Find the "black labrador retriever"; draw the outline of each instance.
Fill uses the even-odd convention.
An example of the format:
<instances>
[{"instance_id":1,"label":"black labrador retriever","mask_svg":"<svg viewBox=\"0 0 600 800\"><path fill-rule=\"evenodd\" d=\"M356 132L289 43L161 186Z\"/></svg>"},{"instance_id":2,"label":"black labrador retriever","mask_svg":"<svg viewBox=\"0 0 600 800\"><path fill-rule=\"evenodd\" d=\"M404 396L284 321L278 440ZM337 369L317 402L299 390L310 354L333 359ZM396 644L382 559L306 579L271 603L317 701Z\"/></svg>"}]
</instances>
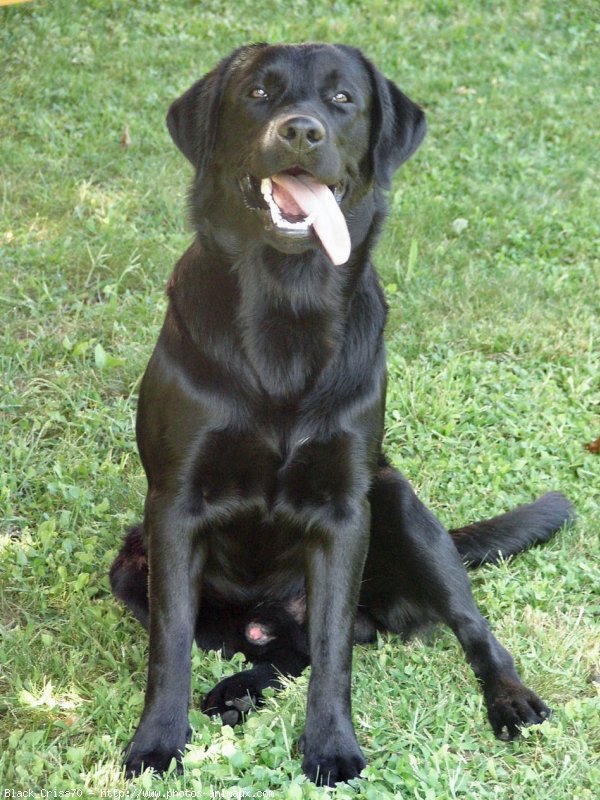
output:
<instances>
[{"instance_id":1,"label":"black labrador retriever","mask_svg":"<svg viewBox=\"0 0 600 800\"><path fill-rule=\"evenodd\" d=\"M173 103L167 116L168 131L197 171L190 196L196 239L178 263L168 285L169 305L166 318L141 386L136 437L149 484L143 523L129 532L111 571L112 588L150 632L149 670L144 712L125 758L129 776L148 766L161 771L184 752L187 738L192 646L244 652L254 667L221 681L204 699L203 710L235 725L266 688L311 666L305 726L301 741L305 775L326 786L357 777L366 764L350 720L352 642L370 642L380 629L406 636L425 623L442 620L455 632L483 689L490 721L498 737L513 739L521 726L543 722L550 710L519 678L509 653L497 642L472 599L465 567L506 557L550 537L571 515L571 504L557 492L494 519L447 532L382 453L386 375L383 333L387 307L370 256L387 209L384 194L396 169L416 150L426 132L424 113L354 47L316 44L272 46L260 44L239 48Z\"/></svg>"}]
</instances>

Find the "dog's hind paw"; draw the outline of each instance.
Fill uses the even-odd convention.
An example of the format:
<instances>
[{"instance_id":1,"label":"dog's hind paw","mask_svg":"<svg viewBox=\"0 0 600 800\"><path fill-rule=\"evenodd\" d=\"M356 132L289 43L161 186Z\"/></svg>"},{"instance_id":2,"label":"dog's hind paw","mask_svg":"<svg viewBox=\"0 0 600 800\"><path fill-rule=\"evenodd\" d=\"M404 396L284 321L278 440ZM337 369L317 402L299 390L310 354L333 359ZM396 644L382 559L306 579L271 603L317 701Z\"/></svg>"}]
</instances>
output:
<instances>
[{"instance_id":1,"label":"dog's hind paw","mask_svg":"<svg viewBox=\"0 0 600 800\"><path fill-rule=\"evenodd\" d=\"M256 685L250 670L244 672L240 672L221 681L202 700L201 710L210 717L220 717L222 723L232 727L243 722L249 712L262 704L263 700L262 694Z\"/></svg>"}]
</instances>

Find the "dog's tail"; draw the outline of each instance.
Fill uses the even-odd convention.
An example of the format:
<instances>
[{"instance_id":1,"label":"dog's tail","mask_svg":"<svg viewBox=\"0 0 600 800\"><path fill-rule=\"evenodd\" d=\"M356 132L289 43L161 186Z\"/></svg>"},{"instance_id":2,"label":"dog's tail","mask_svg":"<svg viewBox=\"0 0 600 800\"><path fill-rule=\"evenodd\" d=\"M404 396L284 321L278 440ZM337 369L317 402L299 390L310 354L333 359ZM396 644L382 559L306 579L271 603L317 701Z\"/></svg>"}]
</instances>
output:
<instances>
[{"instance_id":1,"label":"dog's tail","mask_svg":"<svg viewBox=\"0 0 600 800\"><path fill-rule=\"evenodd\" d=\"M508 512L493 518L450 530L454 542L464 562L470 567L476 567L488 563L494 563L520 552L535 544L546 541L567 522L575 518L573 506L565 496L558 492L549 492L533 503L520 506Z\"/></svg>"}]
</instances>

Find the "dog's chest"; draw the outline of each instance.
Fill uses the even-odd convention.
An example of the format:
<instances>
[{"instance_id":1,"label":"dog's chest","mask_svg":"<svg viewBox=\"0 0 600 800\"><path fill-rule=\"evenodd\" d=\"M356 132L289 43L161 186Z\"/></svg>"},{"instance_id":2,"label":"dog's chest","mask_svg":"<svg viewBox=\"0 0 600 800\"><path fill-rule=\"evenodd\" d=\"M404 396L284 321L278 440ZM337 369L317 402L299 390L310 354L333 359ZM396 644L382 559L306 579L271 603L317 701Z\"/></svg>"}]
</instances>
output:
<instances>
[{"instance_id":1,"label":"dog's chest","mask_svg":"<svg viewBox=\"0 0 600 800\"><path fill-rule=\"evenodd\" d=\"M360 447L351 434L339 432L322 441L307 435L294 439L284 448L279 440L263 431L251 432L220 430L203 435L194 457L191 483L188 487L189 508L198 518L200 526L229 521L236 516L253 514L262 522L271 522L278 517L305 527L311 516L347 513L347 505L360 487Z\"/></svg>"},{"instance_id":2,"label":"dog's chest","mask_svg":"<svg viewBox=\"0 0 600 800\"><path fill-rule=\"evenodd\" d=\"M240 603L251 602L255 597L288 595L291 587L302 586L304 579L304 554L308 537L324 535L333 520L352 514L360 475L355 458L355 444L348 435L339 434L324 442L305 437L292 444L286 454L274 446L274 441L258 433L238 433L219 431L207 436L196 456L193 483L189 488L190 507L197 517L200 536L205 536L208 543L208 558L204 580L209 593L218 597L236 597Z\"/></svg>"}]
</instances>

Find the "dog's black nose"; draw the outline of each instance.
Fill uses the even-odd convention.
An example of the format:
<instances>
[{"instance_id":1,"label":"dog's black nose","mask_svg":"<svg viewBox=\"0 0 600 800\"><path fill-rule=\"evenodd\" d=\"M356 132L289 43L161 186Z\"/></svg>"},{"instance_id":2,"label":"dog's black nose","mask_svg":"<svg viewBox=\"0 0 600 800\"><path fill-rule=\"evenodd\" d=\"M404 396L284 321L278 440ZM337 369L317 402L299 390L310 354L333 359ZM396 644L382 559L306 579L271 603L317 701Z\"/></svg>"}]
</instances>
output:
<instances>
[{"instance_id":1,"label":"dog's black nose","mask_svg":"<svg viewBox=\"0 0 600 800\"><path fill-rule=\"evenodd\" d=\"M312 149L320 144L324 141L326 134L325 128L320 121L313 117L307 116L290 116L283 119L278 123L276 128L277 136L285 142L291 149L302 152Z\"/></svg>"}]
</instances>

